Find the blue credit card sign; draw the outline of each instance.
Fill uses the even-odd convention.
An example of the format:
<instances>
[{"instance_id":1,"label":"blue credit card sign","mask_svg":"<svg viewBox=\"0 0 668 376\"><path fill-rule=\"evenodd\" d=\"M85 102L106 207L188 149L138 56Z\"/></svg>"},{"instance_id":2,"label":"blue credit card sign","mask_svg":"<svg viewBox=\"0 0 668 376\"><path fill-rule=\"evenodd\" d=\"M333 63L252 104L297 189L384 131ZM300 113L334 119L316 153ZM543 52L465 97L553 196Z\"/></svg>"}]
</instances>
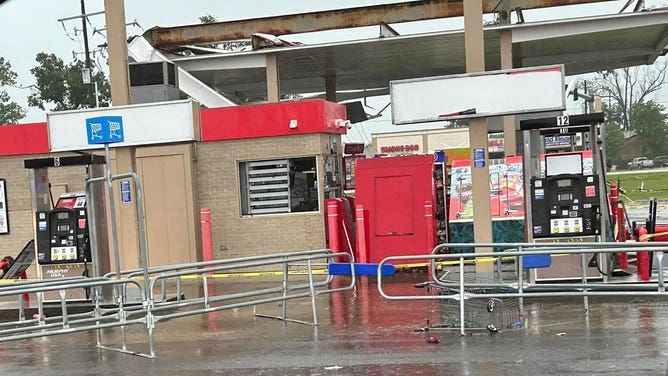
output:
<instances>
[{"instance_id":1,"label":"blue credit card sign","mask_svg":"<svg viewBox=\"0 0 668 376\"><path fill-rule=\"evenodd\" d=\"M124 140L123 125L122 116L102 116L100 117L90 118L86 119L86 128L88 144L103 144L123 142Z\"/></svg>"}]
</instances>

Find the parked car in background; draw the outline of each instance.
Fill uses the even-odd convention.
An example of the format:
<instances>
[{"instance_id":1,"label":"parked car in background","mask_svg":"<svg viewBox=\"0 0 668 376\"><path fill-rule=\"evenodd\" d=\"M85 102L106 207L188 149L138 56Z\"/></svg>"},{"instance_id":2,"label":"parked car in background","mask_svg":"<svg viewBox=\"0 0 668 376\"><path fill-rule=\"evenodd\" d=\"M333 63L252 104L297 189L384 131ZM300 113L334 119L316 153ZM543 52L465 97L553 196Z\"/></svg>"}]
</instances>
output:
<instances>
[{"instance_id":1,"label":"parked car in background","mask_svg":"<svg viewBox=\"0 0 668 376\"><path fill-rule=\"evenodd\" d=\"M655 167L667 167L668 165L668 156L658 156L653 160L654 166Z\"/></svg>"},{"instance_id":2,"label":"parked car in background","mask_svg":"<svg viewBox=\"0 0 668 376\"><path fill-rule=\"evenodd\" d=\"M631 169L636 169L649 168L654 167L654 161L649 159L646 157L637 157L632 160L632 161L628 163L628 168Z\"/></svg>"}]
</instances>

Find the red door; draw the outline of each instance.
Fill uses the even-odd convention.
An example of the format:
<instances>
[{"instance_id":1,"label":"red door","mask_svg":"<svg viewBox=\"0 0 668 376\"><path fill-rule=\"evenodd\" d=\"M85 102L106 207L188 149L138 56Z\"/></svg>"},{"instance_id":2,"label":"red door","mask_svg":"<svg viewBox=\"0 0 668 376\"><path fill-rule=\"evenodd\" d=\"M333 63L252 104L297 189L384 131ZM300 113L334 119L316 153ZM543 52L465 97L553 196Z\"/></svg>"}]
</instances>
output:
<instances>
[{"instance_id":1,"label":"red door","mask_svg":"<svg viewBox=\"0 0 668 376\"><path fill-rule=\"evenodd\" d=\"M356 203L363 205L369 214L369 248L367 258L370 262L378 262L389 256L430 254L434 239L428 239L433 236L434 219L425 217L425 202L434 202L434 181L433 176L434 160L432 155L417 155L398 157L367 159L358 161L356 172ZM404 263L422 262L425 260L411 260Z\"/></svg>"}]
</instances>

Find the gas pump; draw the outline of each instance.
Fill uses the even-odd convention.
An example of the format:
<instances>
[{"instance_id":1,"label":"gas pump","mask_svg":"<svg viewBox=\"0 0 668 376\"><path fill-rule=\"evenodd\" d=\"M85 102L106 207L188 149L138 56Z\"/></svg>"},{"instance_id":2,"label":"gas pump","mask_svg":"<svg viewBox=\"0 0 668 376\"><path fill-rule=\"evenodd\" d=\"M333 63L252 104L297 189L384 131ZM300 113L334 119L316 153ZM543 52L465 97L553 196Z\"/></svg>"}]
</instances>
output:
<instances>
[{"instance_id":1,"label":"gas pump","mask_svg":"<svg viewBox=\"0 0 668 376\"><path fill-rule=\"evenodd\" d=\"M53 210L49 211L40 211L36 213L37 233L37 260L40 265L53 264L82 263L88 263L92 261L90 249L89 236L86 214L86 199L85 192L77 192L75 193L66 193L60 196ZM87 268L85 264L83 273L87 273Z\"/></svg>"},{"instance_id":2,"label":"gas pump","mask_svg":"<svg viewBox=\"0 0 668 376\"><path fill-rule=\"evenodd\" d=\"M568 153L566 154L546 155L546 178L532 178L530 183L531 195L531 205L533 221L531 229L534 239L545 238L583 236L594 236L600 234L600 201L597 177L593 175L585 176L582 172L582 153ZM554 174L554 168L549 165L556 166L558 171L568 171L568 173L562 173Z\"/></svg>"},{"instance_id":3,"label":"gas pump","mask_svg":"<svg viewBox=\"0 0 668 376\"><path fill-rule=\"evenodd\" d=\"M605 169L602 137L599 126L605 120L602 113L589 114L520 121L520 129L524 131L525 174L527 202L526 221L527 238L529 242L571 243L584 242L600 242L605 241L608 215L607 198L605 194ZM530 280L536 282L551 280L565 280L582 278L582 261L580 255L553 255L550 267L531 269ZM607 258L589 254L586 274L589 279L605 278L610 263ZM559 145L553 141L559 137Z\"/></svg>"},{"instance_id":4,"label":"gas pump","mask_svg":"<svg viewBox=\"0 0 668 376\"><path fill-rule=\"evenodd\" d=\"M92 187L89 197L84 192L63 193L53 205L51 197L50 184L48 172L49 168L57 168L77 166L85 168L86 173L81 175L87 178L103 176L104 158L96 155L81 155L24 160L24 166L29 172L30 187L34 216L35 240L34 253L37 264L37 276L41 279L49 279L85 276L96 277L102 276L110 271L106 217L105 193L101 187ZM68 291L67 300L83 300L88 298L86 289ZM58 292L49 292L44 296L45 301L59 300ZM96 215L95 228L89 228L88 213ZM91 244L91 232L95 234L96 244ZM99 275L93 275L96 269Z\"/></svg>"}]
</instances>

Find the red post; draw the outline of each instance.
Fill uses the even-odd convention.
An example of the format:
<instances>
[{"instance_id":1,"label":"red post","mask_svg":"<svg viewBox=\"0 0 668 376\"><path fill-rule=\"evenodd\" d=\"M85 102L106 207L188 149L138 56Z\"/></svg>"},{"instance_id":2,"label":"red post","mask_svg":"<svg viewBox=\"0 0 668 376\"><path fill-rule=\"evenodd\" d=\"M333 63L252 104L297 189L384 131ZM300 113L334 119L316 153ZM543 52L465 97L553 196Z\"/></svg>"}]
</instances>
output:
<instances>
[{"instance_id":1,"label":"red post","mask_svg":"<svg viewBox=\"0 0 668 376\"><path fill-rule=\"evenodd\" d=\"M29 295L30 294L26 293L24 294L23 295L23 301L25 302L29 302ZM23 271L20 276L20 279L27 279L27 273L24 271Z\"/></svg>"},{"instance_id":2,"label":"red post","mask_svg":"<svg viewBox=\"0 0 668 376\"><path fill-rule=\"evenodd\" d=\"M363 205L356 205L356 227L357 247L356 262L363 263L368 263L368 253L367 240L368 212L364 211Z\"/></svg>"},{"instance_id":3,"label":"red post","mask_svg":"<svg viewBox=\"0 0 668 376\"><path fill-rule=\"evenodd\" d=\"M213 253L212 230L211 229L211 210L208 208L201 208L200 211L201 233L202 237L202 256L203 261L213 261L214 258Z\"/></svg>"},{"instance_id":4,"label":"red post","mask_svg":"<svg viewBox=\"0 0 668 376\"><path fill-rule=\"evenodd\" d=\"M427 248L427 252L430 254L433 250L435 246L435 226L433 212L433 205L431 201L425 201L424 205L424 209L426 224Z\"/></svg>"},{"instance_id":5,"label":"red post","mask_svg":"<svg viewBox=\"0 0 668 376\"><path fill-rule=\"evenodd\" d=\"M625 215L623 207L619 203L619 192L617 184L610 184L610 195L609 199L612 217L613 233L616 242L626 242L626 235L624 217ZM628 258L626 252L618 252L616 255L620 268L624 269L628 268Z\"/></svg>"},{"instance_id":6,"label":"red post","mask_svg":"<svg viewBox=\"0 0 668 376\"><path fill-rule=\"evenodd\" d=\"M431 254L435 246L435 226L433 212L433 205L431 201L425 201L424 206L425 223L426 229L426 234L427 238L426 240L427 250L427 254ZM429 263L428 270L429 275L431 275L431 268Z\"/></svg>"},{"instance_id":7,"label":"red post","mask_svg":"<svg viewBox=\"0 0 668 376\"><path fill-rule=\"evenodd\" d=\"M624 208L619 204L617 208L617 212L618 226L619 226L616 240L619 242L625 242L627 238L627 230L625 224L624 218L625 214ZM620 268L624 269L628 268L628 256L626 252L618 252L617 255L620 267Z\"/></svg>"},{"instance_id":8,"label":"red post","mask_svg":"<svg viewBox=\"0 0 668 376\"><path fill-rule=\"evenodd\" d=\"M650 280L649 275L649 255L647 251L637 252L636 259L637 272L640 280L645 282ZM647 242L649 239L647 229L643 226L638 227L638 241L643 242Z\"/></svg>"},{"instance_id":9,"label":"red post","mask_svg":"<svg viewBox=\"0 0 668 376\"><path fill-rule=\"evenodd\" d=\"M617 184L611 184L610 187L609 203L611 208L611 213L613 217L613 225L615 224L619 224L619 222L617 216L617 211L616 209L618 205L618 188ZM613 227L617 230L620 230L616 227ZM615 238L616 236L616 231L615 233Z\"/></svg>"},{"instance_id":10,"label":"red post","mask_svg":"<svg viewBox=\"0 0 668 376\"><path fill-rule=\"evenodd\" d=\"M328 235L329 241L329 247L332 251L337 253L342 251L339 234L338 215L339 217L338 209L335 201L329 198L326 202L327 226Z\"/></svg>"}]
</instances>

